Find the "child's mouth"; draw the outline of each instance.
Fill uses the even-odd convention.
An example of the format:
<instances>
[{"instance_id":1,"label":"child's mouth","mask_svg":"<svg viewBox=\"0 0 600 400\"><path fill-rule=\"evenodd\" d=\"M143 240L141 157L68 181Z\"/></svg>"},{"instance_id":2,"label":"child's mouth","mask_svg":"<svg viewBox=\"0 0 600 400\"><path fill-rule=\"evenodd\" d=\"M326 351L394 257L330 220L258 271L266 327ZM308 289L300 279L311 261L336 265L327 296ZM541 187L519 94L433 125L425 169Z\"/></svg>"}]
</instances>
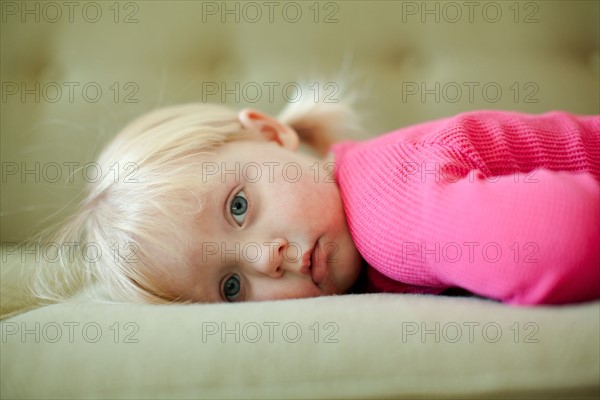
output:
<instances>
[{"instance_id":1,"label":"child's mouth","mask_svg":"<svg viewBox=\"0 0 600 400\"><path fill-rule=\"evenodd\" d=\"M312 265L313 263L312 258L314 253L315 247L315 245L311 246L308 251L303 255L301 260L302 264L300 271L302 275L312 275Z\"/></svg>"},{"instance_id":2,"label":"child's mouth","mask_svg":"<svg viewBox=\"0 0 600 400\"><path fill-rule=\"evenodd\" d=\"M327 256L319 245L320 243L320 237L316 243L313 249L310 259L311 262L309 267L312 280L318 286L323 280L327 272L327 262L326 264Z\"/></svg>"}]
</instances>

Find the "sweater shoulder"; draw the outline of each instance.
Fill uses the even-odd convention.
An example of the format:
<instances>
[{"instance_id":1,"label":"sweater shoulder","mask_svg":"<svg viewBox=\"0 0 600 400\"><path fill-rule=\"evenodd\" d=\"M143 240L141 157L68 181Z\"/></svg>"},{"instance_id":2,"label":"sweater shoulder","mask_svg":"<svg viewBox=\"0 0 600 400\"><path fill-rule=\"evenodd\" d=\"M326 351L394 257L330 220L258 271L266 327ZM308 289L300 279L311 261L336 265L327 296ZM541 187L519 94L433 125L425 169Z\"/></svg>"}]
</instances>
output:
<instances>
[{"instance_id":1,"label":"sweater shoulder","mask_svg":"<svg viewBox=\"0 0 600 400\"><path fill-rule=\"evenodd\" d=\"M332 149L337 164L354 163L356 158L367 159L371 162L383 157L396 153L398 149L405 149L405 156L416 156L416 159L404 159L408 162L430 161L436 163L442 161L437 157L443 152L442 160L463 161L471 167L479 170L487 176L503 175L519 171L526 172L539 168L547 168L553 170L585 171L591 172L600 177L600 116L579 116L561 111L553 111L537 115L506 111L491 111L483 110L466 112L450 117L401 128L384 135L361 142L344 142L334 145Z\"/></svg>"}]
</instances>

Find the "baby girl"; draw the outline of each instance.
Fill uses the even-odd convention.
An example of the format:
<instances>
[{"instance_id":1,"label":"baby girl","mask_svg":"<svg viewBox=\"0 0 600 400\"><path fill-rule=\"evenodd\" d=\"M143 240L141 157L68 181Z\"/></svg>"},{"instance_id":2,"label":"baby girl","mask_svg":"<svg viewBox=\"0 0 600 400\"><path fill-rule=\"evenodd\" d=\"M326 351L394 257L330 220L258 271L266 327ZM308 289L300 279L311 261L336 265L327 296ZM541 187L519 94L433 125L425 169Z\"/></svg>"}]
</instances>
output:
<instances>
[{"instance_id":1,"label":"baby girl","mask_svg":"<svg viewBox=\"0 0 600 400\"><path fill-rule=\"evenodd\" d=\"M119 180L111 173L90 186L80 210L59 231L52 241L94 243L104 256L94 262L62 263L39 276L31 288L39 298L58 299L57 280L66 285L83 278L85 285L99 283L114 299L148 303L257 301L372 292L440 294L459 288L475 295L517 305L572 303L600 299L600 117L557 112L529 115L515 112L477 111L407 127L364 142L346 141L333 144L333 139L354 126L353 112L342 103L291 103L277 119L250 108L237 112L219 105L191 104L156 110L130 123L105 149L98 160L103 171L118 169ZM300 151L302 142L315 152Z\"/></svg>"}]
</instances>

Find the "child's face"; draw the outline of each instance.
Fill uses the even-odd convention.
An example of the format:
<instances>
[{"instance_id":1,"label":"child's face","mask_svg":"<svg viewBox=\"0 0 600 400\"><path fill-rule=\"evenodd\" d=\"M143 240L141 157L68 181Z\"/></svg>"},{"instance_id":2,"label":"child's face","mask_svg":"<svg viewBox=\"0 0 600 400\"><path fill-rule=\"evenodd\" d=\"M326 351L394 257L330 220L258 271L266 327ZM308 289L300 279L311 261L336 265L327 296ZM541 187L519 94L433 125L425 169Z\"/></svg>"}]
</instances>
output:
<instances>
[{"instance_id":1,"label":"child's face","mask_svg":"<svg viewBox=\"0 0 600 400\"><path fill-rule=\"evenodd\" d=\"M204 202L205 206L193 223L193 238L189 253L193 266L186 270L170 271L174 277L168 281L168 291L186 300L206 302L235 301L253 301L309 297L346 293L358 278L362 261L351 237L346 221L338 186L332 181L331 168L326 168L326 162L297 151L297 143L287 137L276 137L283 132L276 132L268 141L247 141L225 144L203 163L203 174L212 176L214 184L207 194ZM274 132L267 126L267 137Z\"/></svg>"}]
</instances>

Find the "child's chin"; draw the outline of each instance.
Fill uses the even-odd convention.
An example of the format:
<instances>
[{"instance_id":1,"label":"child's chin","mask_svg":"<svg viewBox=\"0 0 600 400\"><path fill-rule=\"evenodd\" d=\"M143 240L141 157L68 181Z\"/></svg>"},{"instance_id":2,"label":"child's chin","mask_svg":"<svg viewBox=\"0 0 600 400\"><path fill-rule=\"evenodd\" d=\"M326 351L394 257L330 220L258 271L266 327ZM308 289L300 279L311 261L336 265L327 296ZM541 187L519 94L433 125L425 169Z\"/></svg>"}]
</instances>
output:
<instances>
[{"instance_id":1,"label":"child's chin","mask_svg":"<svg viewBox=\"0 0 600 400\"><path fill-rule=\"evenodd\" d=\"M342 288L336 287L332 285L328 285L324 287L323 287L321 296L325 296L338 295L344 294L346 291Z\"/></svg>"}]
</instances>

